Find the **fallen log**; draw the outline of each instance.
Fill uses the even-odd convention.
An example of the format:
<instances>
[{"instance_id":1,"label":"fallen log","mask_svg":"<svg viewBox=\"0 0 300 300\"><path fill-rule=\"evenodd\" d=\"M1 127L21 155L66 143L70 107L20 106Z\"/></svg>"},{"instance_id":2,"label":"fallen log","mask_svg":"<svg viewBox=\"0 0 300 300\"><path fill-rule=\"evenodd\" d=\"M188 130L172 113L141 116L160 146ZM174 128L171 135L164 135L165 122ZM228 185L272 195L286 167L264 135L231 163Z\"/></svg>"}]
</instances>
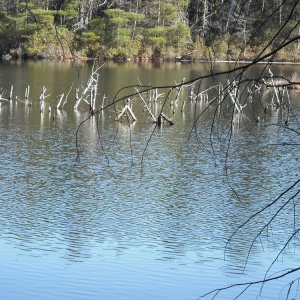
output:
<instances>
[{"instance_id":1,"label":"fallen log","mask_svg":"<svg viewBox=\"0 0 300 300\"><path fill-rule=\"evenodd\" d=\"M169 126L175 125L175 124L170 118L165 115L166 114L161 113L158 117L157 120L157 124L159 127L163 125L165 121L166 122L167 122Z\"/></svg>"}]
</instances>

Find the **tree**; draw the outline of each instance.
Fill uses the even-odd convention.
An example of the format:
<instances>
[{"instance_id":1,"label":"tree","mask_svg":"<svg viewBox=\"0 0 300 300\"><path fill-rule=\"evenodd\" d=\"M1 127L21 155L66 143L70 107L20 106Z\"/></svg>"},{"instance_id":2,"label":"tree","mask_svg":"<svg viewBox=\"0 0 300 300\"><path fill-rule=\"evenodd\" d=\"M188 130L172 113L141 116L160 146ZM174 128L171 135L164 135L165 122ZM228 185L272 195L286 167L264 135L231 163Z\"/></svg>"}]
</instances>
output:
<instances>
[{"instance_id":1,"label":"tree","mask_svg":"<svg viewBox=\"0 0 300 300\"><path fill-rule=\"evenodd\" d=\"M27 43L35 36L37 31L53 26L57 28L61 27L69 30L69 36L74 36L71 52L78 51L93 56L97 56L100 49L106 56L119 56L122 46L112 46L117 40L109 30L105 30L104 22L108 26L114 22L114 34L120 38L121 31L125 41L118 41L124 45L129 41L126 51L121 51L123 56L133 56L137 55L150 57L173 58L183 56L193 58L198 57L191 52L193 48L199 51L199 44L204 50L200 58L217 59L237 59L242 49L243 59L251 59L261 51L266 41L276 34L277 25L282 25L294 1L269 0L270 1L248 0L239 1L233 0L160 0L151 1L141 0L58 0L38 1L34 0L22 1L12 1L2 0L0 6L2 31L11 32L8 43L4 42L3 53L8 52L13 48L20 48L26 55ZM289 26L285 26L270 47L276 47L282 38L299 18L299 8L296 8L290 18ZM173 32L178 32L181 38L179 43ZM296 58L300 54L294 53L288 60ZM112 16L121 10L123 15ZM265 17L271 11L275 11L272 16ZM117 25L117 18L121 23ZM281 57L285 56L282 50ZM258 30L260 34L254 34ZM224 47L225 43L229 47ZM277 6L278 10L273 9Z\"/></svg>"},{"instance_id":2,"label":"tree","mask_svg":"<svg viewBox=\"0 0 300 300\"><path fill-rule=\"evenodd\" d=\"M114 56L128 56L137 55L140 47L141 36L136 33L136 24L144 19L144 15L132 12L126 12L120 9L109 9L104 12L107 18L106 23L107 33L106 35L107 39L106 43L109 48L108 53Z\"/></svg>"}]
</instances>

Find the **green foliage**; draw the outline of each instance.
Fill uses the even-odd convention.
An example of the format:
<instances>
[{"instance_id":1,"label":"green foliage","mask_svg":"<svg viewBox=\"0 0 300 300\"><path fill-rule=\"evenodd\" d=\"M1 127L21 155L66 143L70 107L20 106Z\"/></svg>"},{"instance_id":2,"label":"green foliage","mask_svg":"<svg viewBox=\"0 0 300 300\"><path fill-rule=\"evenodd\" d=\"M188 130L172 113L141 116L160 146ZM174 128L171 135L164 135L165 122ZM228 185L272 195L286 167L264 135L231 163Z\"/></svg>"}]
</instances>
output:
<instances>
[{"instance_id":1,"label":"green foliage","mask_svg":"<svg viewBox=\"0 0 300 300\"><path fill-rule=\"evenodd\" d=\"M50 15L52 16L56 14L56 11L52 10L46 10L42 9L38 8L40 9L32 9L31 12L33 14L36 16L43 16Z\"/></svg>"},{"instance_id":2,"label":"green foliage","mask_svg":"<svg viewBox=\"0 0 300 300\"><path fill-rule=\"evenodd\" d=\"M51 26L53 24L54 20L55 11L51 11L39 9L35 10L33 10L31 11L34 16L34 18L33 23L37 24L41 27L47 26Z\"/></svg>"},{"instance_id":3,"label":"green foliage","mask_svg":"<svg viewBox=\"0 0 300 300\"><path fill-rule=\"evenodd\" d=\"M91 20L89 24L89 29L96 33L100 35L104 34L105 27L105 23L103 19L99 18L94 18L96 19Z\"/></svg>"},{"instance_id":4,"label":"green foliage","mask_svg":"<svg viewBox=\"0 0 300 300\"><path fill-rule=\"evenodd\" d=\"M104 20L100 18L92 19L90 23L87 30L82 32L81 36L79 39L81 45L82 51L81 49L82 55L89 57L93 57L98 56L98 55L102 48L102 41L104 37L105 33L105 24Z\"/></svg>"},{"instance_id":5,"label":"green foliage","mask_svg":"<svg viewBox=\"0 0 300 300\"><path fill-rule=\"evenodd\" d=\"M104 12L108 19L108 21L111 25L118 26L125 26L134 21L136 21L138 22L144 19L144 15L142 14L135 13L131 12L127 12L123 10L119 9L108 9Z\"/></svg>"},{"instance_id":6,"label":"green foliage","mask_svg":"<svg viewBox=\"0 0 300 300\"><path fill-rule=\"evenodd\" d=\"M164 43L166 44L167 41L166 36L167 32L167 28L163 26L159 26L159 27L145 29L144 31L145 37L145 42L150 44L153 42L162 40L166 41Z\"/></svg>"},{"instance_id":7,"label":"green foliage","mask_svg":"<svg viewBox=\"0 0 300 300\"><path fill-rule=\"evenodd\" d=\"M23 46L26 52L29 56L50 58L51 57L72 57L71 49L73 45L74 37L72 33L63 27L57 27L51 26L53 27L44 28L34 33Z\"/></svg>"},{"instance_id":8,"label":"green foliage","mask_svg":"<svg viewBox=\"0 0 300 300\"><path fill-rule=\"evenodd\" d=\"M43 37L49 44L52 53L58 52L55 26L64 32L70 41L74 39L76 43L71 42L75 50L90 56L97 56L99 52L111 57L116 56L126 57L140 55L150 57L157 57L172 58L184 55L194 58L212 57L216 59L254 58L266 45L269 51L276 48L288 37L298 35L298 29L293 29L299 18L299 12L289 13L295 1L285 1L280 9L266 19L272 10L280 4L280 0L258 1L250 1L246 6L239 1L164 0L142 1L129 1L125 0L111 1L66 0L62 1L54 0L47 1L27 0L6 0L1 2L0 9L0 53L7 53L11 49L21 47L31 55L44 55L45 51L42 41L37 35L44 33L54 37ZM287 50L278 53L277 58L284 59L285 55L294 61L298 55L298 43L297 48L293 45L288 49L293 49L293 55ZM272 38L284 24L276 38ZM288 16L288 22L283 24ZM259 28L259 34L255 33ZM75 38L73 32L77 33ZM241 52L244 56L240 57Z\"/></svg>"},{"instance_id":9,"label":"green foliage","mask_svg":"<svg viewBox=\"0 0 300 300\"><path fill-rule=\"evenodd\" d=\"M163 54L166 48L167 42L167 28L163 26L159 26L161 27L151 28L145 29L144 34L145 35L144 40L145 47L148 47L152 49L153 53L155 52L155 54L159 56Z\"/></svg>"},{"instance_id":10,"label":"green foliage","mask_svg":"<svg viewBox=\"0 0 300 300\"><path fill-rule=\"evenodd\" d=\"M124 57L124 58L138 55L140 50L142 38L143 38L142 35L136 35L134 39L131 36L131 31L127 29L123 28L120 28L116 30L116 35L111 41L109 47L107 51L108 56L113 57Z\"/></svg>"},{"instance_id":11,"label":"green foliage","mask_svg":"<svg viewBox=\"0 0 300 300\"><path fill-rule=\"evenodd\" d=\"M188 0L180 0L179 3L179 4L182 8L187 7L190 1Z\"/></svg>"},{"instance_id":12,"label":"green foliage","mask_svg":"<svg viewBox=\"0 0 300 300\"><path fill-rule=\"evenodd\" d=\"M131 12L127 12L123 10L119 9L106 9L105 12L106 18L105 35L106 39L105 40L107 48L107 55L111 57L117 56L118 57L122 57L135 56L139 53L141 46L142 41L142 37L137 29L133 24L137 24L144 19L144 15L136 13Z\"/></svg>"},{"instance_id":13,"label":"green foliage","mask_svg":"<svg viewBox=\"0 0 300 300\"><path fill-rule=\"evenodd\" d=\"M104 36L105 24L103 20L99 18L92 20L89 25L87 30L81 33L81 41L85 47L89 48L87 47L93 46L96 44L94 43L99 43L103 37Z\"/></svg>"},{"instance_id":14,"label":"green foliage","mask_svg":"<svg viewBox=\"0 0 300 300\"><path fill-rule=\"evenodd\" d=\"M4 15L5 19L9 21L11 24L14 23L15 23L16 28L17 27L21 25L25 24L25 23L27 19L27 17L25 16L17 16L19 17L8 15Z\"/></svg>"},{"instance_id":15,"label":"green foliage","mask_svg":"<svg viewBox=\"0 0 300 300\"><path fill-rule=\"evenodd\" d=\"M211 54L212 54L214 59L225 59L229 58L228 55L230 51L230 48L229 48L231 44L229 41L230 39L230 35L228 34L224 34L224 35L216 37L214 41L212 43L210 48L211 50Z\"/></svg>"},{"instance_id":16,"label":"green foliage","mask_svg":"<svg viewBox=\"0 0 300 300\"><path fill-rule=\"evenodd\" d=\"M164 21L164 25L172 23L172 21L176 18L177 14L177 7L174 6L174 5L166 3L163 3L161 7L161 17Z\"/></svg>"},{"instance_id":17,"label":"green foliage","mask_svg":"<svg viewBox=\"0 0 300 300\"><path fill-rule=\"evenodd\" d=\"M75 10L58 10L60 11L56 11L55 14L55 15L59 16L70 17L76 17L77 15L77 11Z\"/></svg>"},{"instance_id":18,"label":"green foliage","mask_svg":"<svg viewBox=\"0 0 300 300\"><path fill-rule=\"evenodd\" d=\"M202 37L197 37L195 42L193 44L191 51L191 58L195 60L200 60L204 59L207 55L206 51L207 47L206 48L205 43Z\"/></svg>"},{"instance_id":19,"label":"green foliage","mask_svg":"<svg viewBox=\"0 0 300 300\"><path fill-rule=\"evenodd\" d=\"M10 49L15 48L18 46L18 40L20 39L20 35L18 31L16 29L14 20L13 20L2 14L0 14L0 54L8 53Z\"/></svg>"},{"instance_id":20,"label":"green foliage","mask_svg":"<svg viewBox=\"0 0 300 300\"><path fill-rule=\"evenodd\" d=\"M61 9L62 10L68 13L68 14L77 15L77 10L80 5L82 1L78 0L68 0L64 1L62 6Z\"/></svg>"},{"instance_id":21,"label":"green foliage","mask_svg":"<svg viewBox=\"0 0 300 300\"><path fill-rule=\"evenodd\" d=\"M18 2L18 0L16 4L18 8L19 9L23 9L21 8L26 9L30 9L34 8L34 3L32 1Z\"/></svg>"},{"instance_id":22,"label":"green foliage","mask_svg":"<svg viewBox=\"0 0 300 300\"><path fill-rule=\"evenodd\" d=\"M168 26L161 26L153 28L149 28L144 30L144 36L145 34L144 43L146 49L152 49L153 56L154 55L163 57L166 53L174 53L175 56L179 55L188 45L190 40L190 32L189 28L185 25L179 23L178 25Z\"/></svg>"},{"instance_id":23,"label":"green foliage","mask_svg":"<svg viewBox=\"0 0 300 300\"><path fill-rule=\"evenodd\" d=\"M99 42L100 40L100 36L95 33L92 31L87 31L82 33L81 39L84 44L94 44L95 42Z\"/></svg>"},{"instance_id":24,"label":"green foliage","mask_svg":"<svg viewBox=\"0 0 300 300\"><path fill-rule=\"evenodd\" d=\"M180 23L177 25L171 26L168 28L166 30L167 35L168 39L168 44L174 46L175 48L179 48L183 47L188 44L188 43L190 39L190 30L188 26L184 24Z\"/></svg>"}]
</instances>

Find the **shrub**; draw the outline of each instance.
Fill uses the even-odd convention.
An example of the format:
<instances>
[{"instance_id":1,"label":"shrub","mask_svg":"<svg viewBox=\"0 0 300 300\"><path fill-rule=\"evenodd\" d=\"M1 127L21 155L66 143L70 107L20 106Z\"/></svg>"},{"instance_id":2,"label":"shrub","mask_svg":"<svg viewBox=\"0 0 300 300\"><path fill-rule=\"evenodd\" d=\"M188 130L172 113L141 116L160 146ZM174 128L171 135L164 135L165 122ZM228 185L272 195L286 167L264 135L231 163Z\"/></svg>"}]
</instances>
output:
<instances>
[{"instance_id":1,"label":"shrub","mask_svg":"<svg viewBox=\"0 0 300 300\"><path fill-rule=\"evenodd\" d=\"M28 41L24 43L24 47L26 54L32 57L41 57L46 58L63 57L65 58L72 57L72 50L74 39L74 34L67 29L63 27L56 27L52 26L47 28L44 28L34 33L33 35L29 36Z\"/></svg>"}]
</instances>

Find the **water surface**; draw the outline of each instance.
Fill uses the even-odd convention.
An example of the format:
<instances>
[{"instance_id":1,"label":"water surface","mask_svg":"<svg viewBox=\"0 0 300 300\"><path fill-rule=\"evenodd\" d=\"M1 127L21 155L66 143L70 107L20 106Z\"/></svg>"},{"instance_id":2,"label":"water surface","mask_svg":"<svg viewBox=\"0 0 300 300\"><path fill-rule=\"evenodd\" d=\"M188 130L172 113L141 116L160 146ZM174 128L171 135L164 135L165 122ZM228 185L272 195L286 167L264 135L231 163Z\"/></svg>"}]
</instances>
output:
<instances>
[{"instance_id":1,"label":"water surface","mask_svg":"<svg viewBox=\"0 0 300 300\"><path fill-rule=\"evenodd\" d=\"M78 135L81 153L77 162L76 133L79 124L88 116L87 109L83 104L76 112L73 108L75 91L71 92L69 101L61 112L54 109L58 94L67 92L72 84L76 86L85 85L92 67L45 61L20 63L1 63L0 68L1 84L7 95L11 85L14 84L14 95L22 99L26 87L30 85L31 108L18 101L1 104L0 117L0 202L0 299L17 299L196 299L209 290L233 283L262 279L270 264L277 255L280 243L292 229L290 210L283 211L278 222L273 224L268 235L263 235L261 243L255 243L245 269L245 264L251 242L261 223L253 222L239 233L224 253L226 242L235 229L253 213L268 203L298 178L299 164L296 147L283 147L274 145L288 138L285 130L277 126L282 120L278 114L270 112L262 123L250 121L233 132L228 163L230 186L224 171L224 148L218 140L213 141L215 156L210 145L211 113L206 114L197 125L197 135L191 131L194 111L201 109L188 102L182 114L178 109L172 116L172 109L168 107L166 113L174 119L175 126L157 129L149 142L154 126L138 108L138 121L130 126L115 121L115 116L106 111L88 120L81 128ZM185 64L148 65L128 64L118 65L108 63L100 70L99 107L105 94L108 103L120 87L140 82L160 86L192 78L209 71L209 65ZM270 273L296 265L299 241L295 240L273 267ZM287 291L282 290L288 279L265 285L261 295L261 299L277 299ZM47 87L46 109L40 113L38 99L42 85ZM259 293L260 286L250 288L242 299L254 299ZM236 289L220 295L220 299L234 298L238 293ZM299 113L296 93L291 93L295 115ZM291 67L280 67L281 74L290 74L295 70ZM230 185L234 186L241 199L237 198ZM229 66L219 65L216 70L224 70ZM205 82L206 87L216 82ZM220 124L228 120L225 115Z\"/></svg>"}]
</instances>

